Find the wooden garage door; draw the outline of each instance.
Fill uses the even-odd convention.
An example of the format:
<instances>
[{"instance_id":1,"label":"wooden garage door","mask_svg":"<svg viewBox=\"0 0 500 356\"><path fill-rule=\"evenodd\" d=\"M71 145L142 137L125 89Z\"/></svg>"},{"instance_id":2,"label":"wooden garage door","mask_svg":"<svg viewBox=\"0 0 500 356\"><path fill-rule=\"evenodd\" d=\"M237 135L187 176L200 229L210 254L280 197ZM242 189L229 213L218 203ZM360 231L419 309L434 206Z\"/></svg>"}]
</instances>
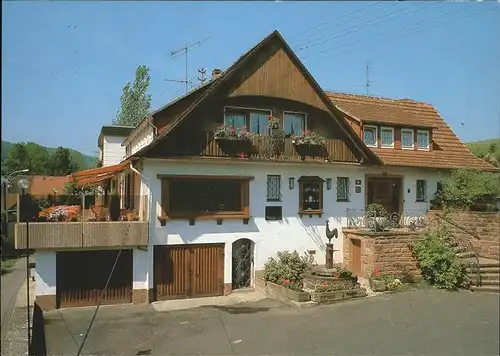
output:
<instances>
[{"instance_id":1,"label":"wooden garage door","mask_svg":"<svg viewBox=\"0 0 500 356\"><path fill-rule=\"evenodd\" d=\"M56 259L56 276L57 290L56 295L58 308L66 307L87 306L97 305L118 254L119 250L107 250L105 251L82 251L58 252ZM133 261L133 255L132 250L122 250L116 266L103 299L102 304L113 304L132 303Z\"/></svg>"},{"instance_id":2,"label":"wooden garage door","mask_svg":"<svg viewBox=\"0 0 500 356\"><path fill-rule=\"evenodd\" d=\"M223 295L224 285L224 244L207 244L202 245L162 246L154 246L154 292L156 300L177 299L195 297L218 296Z\"/></svg>"}]
</instances>

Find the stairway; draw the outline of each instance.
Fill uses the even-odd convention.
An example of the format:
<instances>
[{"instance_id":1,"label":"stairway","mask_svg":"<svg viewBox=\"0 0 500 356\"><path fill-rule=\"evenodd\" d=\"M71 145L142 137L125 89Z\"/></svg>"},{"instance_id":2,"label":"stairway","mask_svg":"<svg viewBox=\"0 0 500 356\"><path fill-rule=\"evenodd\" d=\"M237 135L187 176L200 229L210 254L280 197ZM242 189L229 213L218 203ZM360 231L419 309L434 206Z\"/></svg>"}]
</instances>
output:
<instances>
[{"instance_id":1,"label":"stairway","mask_svg":"<svg viewBox=\"0 0 500 356\"><path fill-rule=\"evenodd\" d=\"M478 280L477 269L469 267L467 269L470 279L472 283L470 289L475 292L479 292L500 293L500 261L482 258L476 258L476 253L472 251L471 247L464 246L454 242L449 244L455 252L457 256L469 264L479 264L479 282Z\"/></svg>"},{"instance_id":2,"label":"stairway","mask_svg":"<svg viewBox=\"0 0 500 356\"><path fill-rule=\"evenodd\" d=\"M481 278L481 282L479 286L471 286L471 290L475 292L481 292L500 293L500 261L481 259L480 257L479 268Z\"/></svg>"}]
</instances>

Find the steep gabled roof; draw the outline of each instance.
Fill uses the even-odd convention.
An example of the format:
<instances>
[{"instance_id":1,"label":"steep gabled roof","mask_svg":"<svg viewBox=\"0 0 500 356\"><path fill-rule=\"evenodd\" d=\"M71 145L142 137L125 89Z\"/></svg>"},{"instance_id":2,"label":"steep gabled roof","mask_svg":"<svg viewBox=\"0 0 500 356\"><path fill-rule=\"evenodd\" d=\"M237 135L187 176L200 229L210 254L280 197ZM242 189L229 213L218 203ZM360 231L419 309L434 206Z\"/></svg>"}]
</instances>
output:
<instances>
[{"instance_id":1,"label":"steep gabled roof","mask_svg":"<svg viewBox=\"0 0 500 356\"><path fill-rule=\"evenodd\" d=\"M330 111L332 118L336 120L339 126L349 139L353 142L355 147L362 156L372 162L381 163L380 159L365 145L347 123L341 117L341 112L336 108L316 81L295 54L278 31L274 31L243 55L218 77L216 82L211 86L181 114L176 118L154 139L152 143L135 153L133 156L141 156L153 148L178 126L190 113L204 101L212 95L225 83L257 53L261 50L272 40L277 39L281 44L286 52L295 63Z\"/></svg>"},{"instance_id":2,"label":"steep gabled roof","mask_svg":"<svg viewBox=\"0 0 500 356\"><path fill-rule=\"evenodd\" d=\"M429 128L433 130L432 139L435 147L430 151L423 151L388 149L373 148L372 151L376 153L386 165L423 167L442 168L475 168L490 171L498 171L498 168L474 156L455 134L436 109L430 104L409 99L394 99L333 92L326 92L336 106L340 108L344 113L357 121L366 123L373 122L396 126Z\"/></svg>"}]
</instances>

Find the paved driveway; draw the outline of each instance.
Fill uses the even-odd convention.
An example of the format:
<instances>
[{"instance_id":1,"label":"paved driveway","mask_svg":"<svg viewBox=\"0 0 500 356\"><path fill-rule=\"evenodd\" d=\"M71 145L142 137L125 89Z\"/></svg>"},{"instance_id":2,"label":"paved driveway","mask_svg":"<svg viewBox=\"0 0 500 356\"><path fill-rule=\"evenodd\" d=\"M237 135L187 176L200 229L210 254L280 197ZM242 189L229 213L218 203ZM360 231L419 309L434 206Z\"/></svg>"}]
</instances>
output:
<instances>
[{"instance_id":1,"label":"paved driveway","mask_svg":"<svg viewBox=\"0 0 500 356\"><path fill-rule=\"evenodd\" d=\"M83 354L102 355L302 355L499 355L499 296L464 292L452 293L437 291L420 291L387 295L332 305L299 310L268 300L228 307L205 307L187 311L155 312L150 306L130 307L102 307L85 346ZM93 307L46 313L47 354L75 354L93 312Z\"/></svg>"},{"instance_id":2,"label":"paved driveway","mask_svg":"<svg viewBox=\"0 0 500 356\"><path fill-rule=\"evenodd\" d=\"M0 337L2 342L3 342L13 310L17 294L26 277L26 262L24 258L20 258L13 267L11 272L1 276L1 315L1 330Z\"/></svg>"}]
</instances>

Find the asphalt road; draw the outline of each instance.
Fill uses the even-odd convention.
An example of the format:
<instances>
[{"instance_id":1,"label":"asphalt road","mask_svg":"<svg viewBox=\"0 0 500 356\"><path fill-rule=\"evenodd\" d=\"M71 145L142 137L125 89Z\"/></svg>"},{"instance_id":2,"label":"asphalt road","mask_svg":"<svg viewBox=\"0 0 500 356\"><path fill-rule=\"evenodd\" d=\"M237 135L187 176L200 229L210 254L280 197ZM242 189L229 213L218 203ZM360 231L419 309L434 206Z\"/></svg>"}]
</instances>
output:
<instances>
[{"instance_id":1,"label":"asphalt road","mask_svg":"<svg viewBox=\"0 0 500 356\"><path fill-rule=\"evenodd\" d=\"M391 294L301 310L283 306L276 301L270 300L220 307L205 307L186 311L158 312L149 306L110 306L101 308L83 350L82 355L284 355L457 355L469 356L499 355L499 295L476 294L468 292L451 293L432 290ZM75 355L95 308L75 308L45 314L47 349L48 354Z\"/></svg>"},{"instance_id":2,"label":"asphalt road","mask_svg":"<svg viewBox=\"0 0 500 356\"><path fill-rule=\"evenodd\" d=\"M24 258L20 258L12 268L12 272L1 276L1 284L0 288L1 298L1 341L3 342L13 310L18 292L26 277L26 261Z\"/></svg>"}]
</instances>

